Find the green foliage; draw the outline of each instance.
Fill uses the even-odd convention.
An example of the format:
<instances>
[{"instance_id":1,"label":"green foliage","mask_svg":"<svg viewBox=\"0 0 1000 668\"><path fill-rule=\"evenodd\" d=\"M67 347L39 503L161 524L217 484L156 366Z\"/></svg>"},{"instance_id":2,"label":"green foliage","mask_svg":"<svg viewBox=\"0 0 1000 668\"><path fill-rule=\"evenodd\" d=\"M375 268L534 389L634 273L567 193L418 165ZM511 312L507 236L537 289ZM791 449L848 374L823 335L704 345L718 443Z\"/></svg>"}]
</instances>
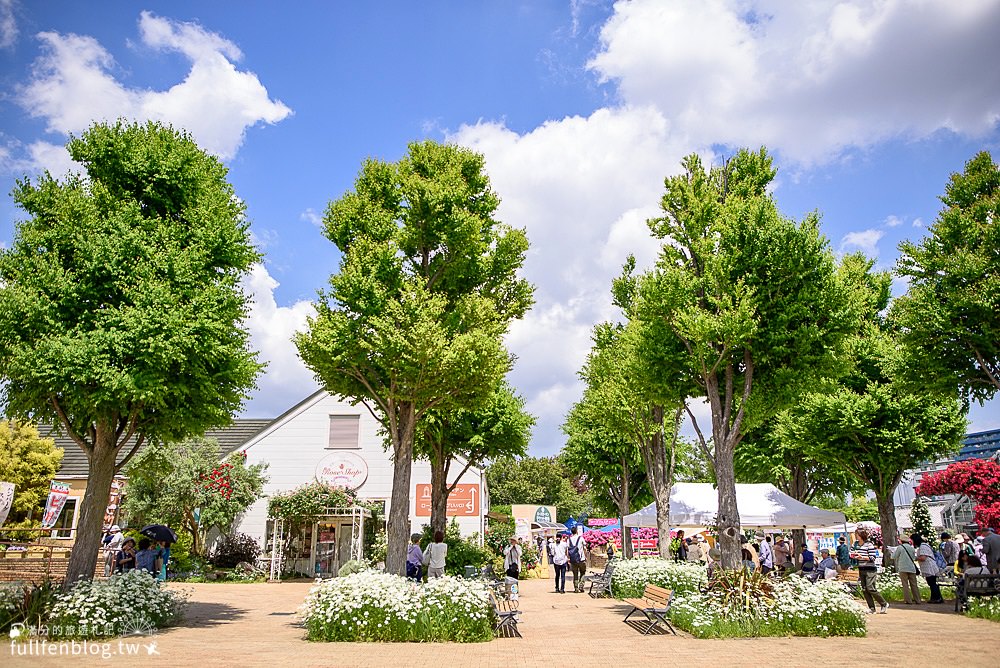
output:
<instances>
[{"instance_id":1,"label":"green foliage","mask_svg":"<svg viewBox=\"0 0 1000 668\"><path fill-rule=\"evenodd\" d=\"M340 568L337 573L338 577L344 577L367 570L368 566L366 562L359 560L349 560L342 566Z\"/></svg>"},{"instance_id":2,"label":"green foliage","mask_svg":"<svg viewBox=\"0 0 1000 668\"><path fill-rule=\"evenodd\" d=\"M33 522L27 519L29 513L38 508L47 496L50 484L59 468L64 452L55 447L52 439L40 438L36 426L14 420L0 420L0 481L9 482L15 485L13 502L4 527L24 527L37 526L37 520ZM22 532L11 532L4 535L15 541L24 541L35 536Z\"/></svg>"},{"instance_id":3,"label":"green foliage","mask_svg":"<svg viewBox=\"0 0 1000 668\"><path fill-rule=\"evenodd\" d=\"M919 533L932 548L936 548L939 542L938 536L933 524L927 504L923 501L921 497L917 496L912 503L909 515L913 528L913 533Z\"/></svg>"},{"instance_id":4,"label":"green foliage","mask_svg":"<svg viewBox=\"0 0 1000 668\"><path fill-rule=\"evenodd\" d=\"M212 548L211 563L215 566L221 568L233 568L242 563L255 565L260 554L260 545L254 537L244 533L234 533L222 535Z\"/></svg>"},{"instance_id":5,"label":"green foliage","mask_svg":"<svg viewBox=\"0 0 1000 668\"><path fill-rule=\"evenodd\" d=\"M484 403L509 370L512 362L500 339L513 319L522 317L532 303L532 285L517 276L528 246L525 231L508 228L493 218L500 200L490 187L482 156L464 148L427 141L409 144L407 155L397 163L366 160L351 191L329 205L324 218L324 232L342 253L339 271L331 277L328 291L320 293L308 331L296 335L295 342L302 358L327 390L365 404L382 420L402 477L413 455L413 429L428 410L474 409ZM409 531L409 483L396 479L397 494L391 505L388 568L400 572L404 568L406 535Z\"/></svg>"},{"instance_id":6,"label":"green foliage","mask_svg":"<svg viewBox=\"0 0 1000 668\"><path fill-rule=\"evenodd\" d=\"M470 565L479 569L490 560L490 551L485 547L479 545L478 534L466 538L462 536L454 517L447 527L444 541L448 547L445 569L445 574L459 576L464 574L465 566ZM426 525L423 529L421 541L422 549L426 551L427 547L433 542L433 529Z\"/></svg>"},{"instance_id":7,"label":"green foliage","mask_svg":"<svg viewBox=\"0 0 1000 668\"><path fill-rule=\"evenodd\" d=\"M484 543L494 556L502 555L504 547L509 544L509 538L515 535L515 526L513 522L501 522L491 521L484 537Z\"/></svg>"},{"instance_id":8,"label":"green foliage","mask_svg":"<svg viewBox=\"0 0 1000 668\"><path fill-rule=\"evenodd\" d=\"M6 635L14 624L22 624L28 628L38 628L44 625L60 591L60 586L51 580L47 579L37 584L15 583L0 583L0 632Z\"/></svg>"},{"instance_id":9,"label":"green foliage","mask_svg":"<svg viewBox=\"0 0 1000 668\"><path fill-rule=\"evenodd\" d=\"M218 442L213 439L196 438L184 442L149 446L139 451L127 467L128 482L123 511L131 524L161 523L182 528L192 536L192 552L203 557L205 536L213 527L225 532L230 531L238 516L260 498L266 478L267 464L246 465L244 453L233 453L220 463ZM200 509L200 523L195 513Z\"/></svg>"},{"instance_id":10,"label":"green foliage","mask_svg":"<svg viewBox=\"0 0 1000 668\"><path fill-rule=\"evenodd\" d=\"M273 494L269 499L268 506L269 517L290 520L312 520L325 514L331 509L349 508L358 505L356 491L316 481L301 486L290 491Z\"/></svg>"},{"instance_id":11,"label":"green foliage","mask_svg":"<svg viewBox=\"0 0 1000 668\"><path fill-rule=\"evenodd\" d=\"M909 280L907 294L894 302L892 315L902 330L902 343L910 349L907 378L917 386L947 393L958 390L964 397L981 402L995 395L1000 388L1000 255L996 252L1000 244L1000 168L985 150L970 159L962 173L952 174L941 200L944 205L927 236L918 243L901 242L897 273Z\"/></svg>"},{"instance_id":12,"label":"green foliage","mask_svg":"<svg viewBox=\"0 0 1000 668\"><path fill-rule=\"evenodd\" d=\"M573 475L558 457L546 458L524 457L519 459L506 458L493 461L486 470L491 502L502 504L532 504L557 506L557 519L562 522L570 516L577 516L590 510L591 504L586 495L581 495L572 483Z\"/></svg>"},{"instance_id":13,"label":"green foliage","mask_svg":"<svg viewBox=\"0 0 1000 668\"><path fill-rule=\"evenodd\" d=\"M968 603L968 610L966 613L969 617L985 619L1000 623L1000 597L994 596L993 597L971 598Z\"/></svg>"},{"instance_id":14,"label":"green foliage","mask_svg":"<svg viewBox=\"0 0 1000 668\"><path fill-rule=\"evenodd\" d=\"M842 497L825 496L814 499L813 504L821 508L841 512L845 514L847 521L854 523L865 521L879 521L879 512L877 504L874 500L860 494L852 497L850 503L846 503Z\"/></svg>"},{"instance_id":15,"label":"green foliage","mask_svg":"<svg viewBox=\"0 0 1000 668\"><path fill-rule=\"evenodd\" d=\"M228 423L239 410L261 368L249 346L249 335L241 325L247 315L246 299L238 282L259 256L250 243L244 206L225 179L227 170L218 159L202 151L188 135L152 122L143 125L120 122L113 125L96 124L67 144L71 158L85 167L86 176L71 174L60 181L48 174L18 181L12 198L30 218L19 223L12 247L0 251L0 372L3 403L8 414L60 425L64 414L73 435L93 447L92 429L105 424L125 435L131 429L153 441L178 440Z\"/></svg>"}]
</instances>

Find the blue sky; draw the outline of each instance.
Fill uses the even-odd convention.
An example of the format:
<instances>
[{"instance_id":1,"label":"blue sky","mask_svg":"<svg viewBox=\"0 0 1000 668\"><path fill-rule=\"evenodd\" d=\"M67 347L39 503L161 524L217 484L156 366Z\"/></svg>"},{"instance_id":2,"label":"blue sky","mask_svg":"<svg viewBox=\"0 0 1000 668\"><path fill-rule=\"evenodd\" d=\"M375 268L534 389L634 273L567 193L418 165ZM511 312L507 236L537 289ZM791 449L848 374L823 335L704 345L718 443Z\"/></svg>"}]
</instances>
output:
<instances>
[{"instance_id":1,"label":"blue sky","mask_svg":"<svg viewBox=\"0 0 1000 668\"><path fill-rule=\"evenodd\" d=\"M164 120L189 129L201 144L225 160L266 260L246 280L255 304L249 323L255 345L271 364L245 414L258 417L276 416L316 387L288 340L310 312L310 301L336 267L337 255L316 224L326 204L349 188L364 157L398 159L409 141L425 138L460 142L484 153L505 223L526 228L532 245L524 273L537 287L537 307L508 336L519 361L511 378L539 419L531 452L552 455L562 446L559 423L582 389L575 375L587 352L591 325L614 316L607 287L629 252L648 265L656 253L642 221L655 214L664 176L677 170L680 157L694 151L716 162L738 146L767 144L778 156L777 202L790 217L818 209L834 251L862 250L891 268L899 240L919 238L934 219L947 176L983 148L1000 157L1000 3L989 0L906 2L871 0L789 3L777 0L681 2L395 2L97 3L0 1L0 182L8 193L16 178L47 168L58 174L72 167L60 145L92 121L122 116ZM10 244L18 213L7 196L0 201L0 243ZM971 430L1000 427L996 402L973 410Z\"/></svg>"}]
</instances>

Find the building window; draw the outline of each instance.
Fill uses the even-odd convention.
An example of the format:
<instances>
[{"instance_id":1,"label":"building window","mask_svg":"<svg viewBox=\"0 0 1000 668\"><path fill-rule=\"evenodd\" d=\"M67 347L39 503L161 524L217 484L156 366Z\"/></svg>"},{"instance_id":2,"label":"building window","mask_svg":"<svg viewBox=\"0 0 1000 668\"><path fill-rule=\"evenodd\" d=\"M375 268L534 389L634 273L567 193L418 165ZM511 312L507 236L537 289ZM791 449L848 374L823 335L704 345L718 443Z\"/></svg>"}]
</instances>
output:
<instances>
[{"instance_id":1,"label":"building window","mask_svg":"<svg viewBox=\"0 0 1000 668\"><path fill-rule=\"evenodd\" d=\"M54 526L51 535L52 538L68 539L72 538L72 530L75 526L78 499L74 497L69 497L66 501L65 505Z\"/></svg>"},{"instance_id":2,"label":"building window","mask_svg":"<svg viewBox=\"0 0 1000 668\"><path fill-rule=\"evenodd\" d=\"M330 415L330 423L328 448L333 449L356 449L360 448L358 435L359 433L359 415Z\"/></svg>"}]
</instances>

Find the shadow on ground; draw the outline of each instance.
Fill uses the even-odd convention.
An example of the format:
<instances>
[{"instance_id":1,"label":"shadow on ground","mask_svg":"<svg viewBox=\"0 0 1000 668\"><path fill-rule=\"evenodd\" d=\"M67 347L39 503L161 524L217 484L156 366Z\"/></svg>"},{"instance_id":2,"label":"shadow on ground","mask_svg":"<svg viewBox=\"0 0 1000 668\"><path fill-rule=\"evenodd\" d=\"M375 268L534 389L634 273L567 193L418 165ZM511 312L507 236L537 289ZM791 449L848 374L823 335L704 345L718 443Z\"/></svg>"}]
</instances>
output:
<instances>
[{"instance_id":1,"label":"shadow on ground","mask_svg":"<svg viewBox=\"0 0 1000 668\"><path fill-rule=\"evenodd\" d=\"M247 615L247 609L237 608L227 604L208 602L196 602L189 605L185 613L183 622L177 627L211 627L235 621Z\"/></svg>"}]
</instances>

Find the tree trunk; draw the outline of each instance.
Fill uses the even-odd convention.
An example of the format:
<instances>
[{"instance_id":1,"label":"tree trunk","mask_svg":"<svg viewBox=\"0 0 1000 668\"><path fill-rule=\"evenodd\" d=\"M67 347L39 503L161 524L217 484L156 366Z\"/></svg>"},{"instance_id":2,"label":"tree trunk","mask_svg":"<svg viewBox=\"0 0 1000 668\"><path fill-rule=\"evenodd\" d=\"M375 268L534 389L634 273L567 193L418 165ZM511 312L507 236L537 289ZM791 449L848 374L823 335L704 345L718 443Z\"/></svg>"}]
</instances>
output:
<instances>
[{"instance_id":1,"label":"tree trunk","mask_svg":"<svg viewBox=\"0 0 1000 668\"><path fill-rule=\"evenodd\" d=\"M658 554L660 558L670 559L670 492L671 483L666 455L665 440L663 428L663 406L653 406L651 409L653 421L658 425L657 431L648 439L643 455L647 468L647 475L656 506L656 518L658 534Z\"/></svg>"},{"instance_id":2,"label":"tree trunk","mask_svg":"<svg viewBox=\"0 0 1000 668\"><path fill-rule=\"evenodd\" d=\"M618 501L620 534L622 538L621 550L623 558L630 559L634 556L630 530L625 525L625 517L630 511L630 487L629 483L630 475L630 470L626 459L622 458L621 462L622 466L622 478L621 491Z\"/></svg>"},{"instance_id":3,"label":"tree trunk","mask_svg":"<svg viewBox=\"0 0 1000 668\"><path fill-rule=\"evenodd\" d=\"M442 457L436 455L431 460L431 513L430 524L433 531L445 531L447 526L447 500L450 493L447 477L447 470Z\"/></svg>"},{"instance_id":4,"label":"tree trunk","mask_svg":"<svg viewBox=\"0 0 1000 668\"><path fill-rule=\"evenodd\" d=\"M800 548L806 545L806 534L804 529L794 529L791 531L793 555L793 562L801 568L802 564L801 559L801 553Z\"/></svg>"},{"instance_id":5,"label":"tree trunk","mask_svg":"<svg viewBox=\"0 0 1000 668\"><path fill-rule=\"evenodd\" d=\"M395 420L390 420L390 436L393 443L393 483L387 527L387 547L386 572L405 576L406 551L411 531L410 518L410 490L411 482L415 420L415 410L412 403L403 402L393 407L395 414Z\"/></svg>"},{"instance_id":6,"label":"tree trunk","mask_svg":"<svg viewBox=\"0 0 1000 668\"><path fill-rule=\"evenodd\" d=\"M737 505L733 456L735 445L735 433L730 437L716 443L715 469L718 494L718 513L716 521L718 532L717 537L722 555L721 566L729 571L739 568L741 551L740 540L740 519Z\"/></svg>"},{"instance_id":7,"label":"tree trunk","mask_svg":"<svg viewBox=\"0 0 1000 668\"><path fill-rule=\"evenodd\" d=\"M106 425L98 424L96 431L96 436L92 453L84 450L88 457L88 477L86 490L81 504L74 545L67 566L67 573L64 586L67 590L80 578L89 580L93 578L103 537L103 522L108 503L112 482L114 478L117 450L114 430Z\"/></svg>"},{"instance_id":8,"label":"tree trunk","mask_svg":"<svg viewBox=\"0 0 1000 668\"><path fill-rule=\"evenodd\" d=\"M892 490L887 494L882 494L876 493L876 500L879 512L881 530L882 528L883 544L886 546L894 546L898 543L897 539L898 529L896 521L894 500Z\"/></svg>"}]
</instances>

